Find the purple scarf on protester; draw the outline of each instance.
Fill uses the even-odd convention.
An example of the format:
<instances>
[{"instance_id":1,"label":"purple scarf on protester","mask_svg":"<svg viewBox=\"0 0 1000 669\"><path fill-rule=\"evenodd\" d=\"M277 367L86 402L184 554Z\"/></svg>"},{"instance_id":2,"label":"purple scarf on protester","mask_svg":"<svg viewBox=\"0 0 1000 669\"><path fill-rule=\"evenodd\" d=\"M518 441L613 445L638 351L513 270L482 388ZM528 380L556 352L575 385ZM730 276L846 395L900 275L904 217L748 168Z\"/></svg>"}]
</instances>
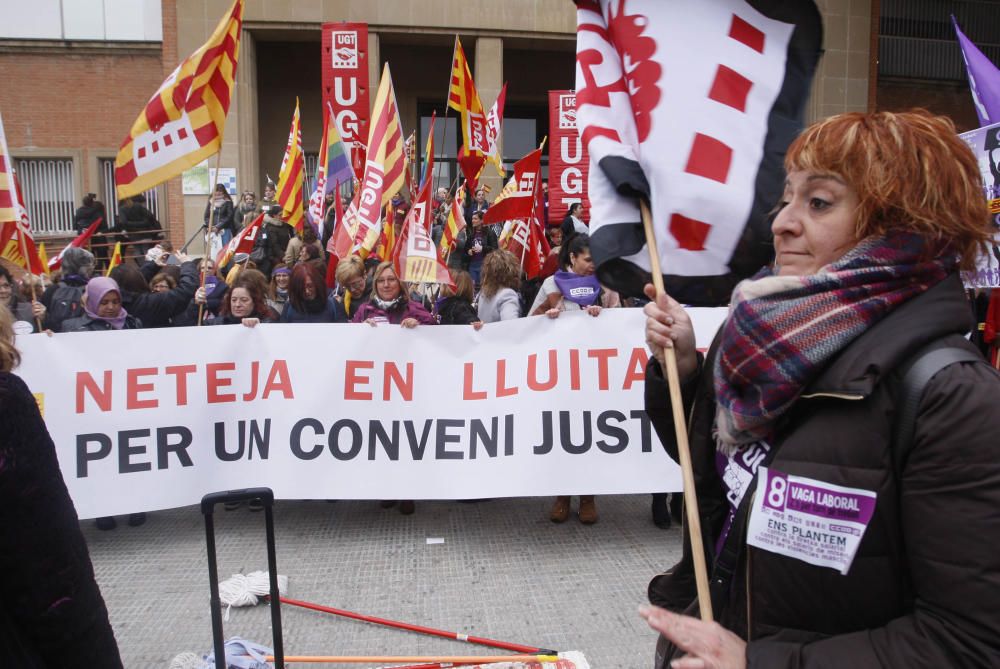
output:
<instances>
[{"instance_id":1,"label":"purple scarf on protester","mask_svg":"<svg viewBox=\"0 0 1000 669\"><path fill-rule=\"evenodd\" d=\"M121 297L121 291L116 281L107 277L94 277L88 282L86 288L86 298L84 302L84 311L90 318L107 322L116 330L122 329L128 314L125 309L121 308L117 316L113 318L98 317L97 313L100 302L108 292L115 291Z\"/></svg>"},{"instance_id":2,"label":"purple scarf on protester","mask_svg":"<svg viewBox=\"0 0 1000 669\"><path fill-rule=\"evenodd\" d=\"M716 416L717 445L727 452L768 437L776 419L783 415L827 364L856 338L898 306L929 289L956 270L957 258L945 251L939 257L927 260L928 241L913 233L894 233L865 239L837 261L808 276L775 276L771 267L738 284L733 293L729 316L724 325L714 372L714 384L718 405Z\"/></svg>"},{"instance_id":3,"label":"purple scarf on protester","mask_svg":"<svg viewBox=\"0 0 1000 669\"><path fill-rule=\"evenodd\" d=\"M596 275L584 276L572 272L560 270L553 275L555 283L565 299L569 300L577 304L582 308L595 304L599 298L601 287Z\"/></svg>"}]
</instances>

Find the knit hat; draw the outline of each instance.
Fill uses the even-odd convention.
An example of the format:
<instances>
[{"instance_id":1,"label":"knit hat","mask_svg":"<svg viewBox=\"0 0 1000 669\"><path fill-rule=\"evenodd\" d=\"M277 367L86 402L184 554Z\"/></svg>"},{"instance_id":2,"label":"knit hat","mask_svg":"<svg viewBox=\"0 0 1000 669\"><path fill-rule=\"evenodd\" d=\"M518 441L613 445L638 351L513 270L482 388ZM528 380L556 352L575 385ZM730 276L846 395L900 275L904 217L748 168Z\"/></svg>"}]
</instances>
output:
<instances>
[{"instance_id":1,"label":"knit hat","mask_svg":"<svg viewBox=\"0 0 1000 669\"><path fill-rule=\"evenodd\" d=\"M95 261L94 255L85 249L75 247L71 247L66 249L63 255L61 264L64 274L69 275L79 275L85 278L89 278L94 269Z\"/></svg>"}]
</instances>

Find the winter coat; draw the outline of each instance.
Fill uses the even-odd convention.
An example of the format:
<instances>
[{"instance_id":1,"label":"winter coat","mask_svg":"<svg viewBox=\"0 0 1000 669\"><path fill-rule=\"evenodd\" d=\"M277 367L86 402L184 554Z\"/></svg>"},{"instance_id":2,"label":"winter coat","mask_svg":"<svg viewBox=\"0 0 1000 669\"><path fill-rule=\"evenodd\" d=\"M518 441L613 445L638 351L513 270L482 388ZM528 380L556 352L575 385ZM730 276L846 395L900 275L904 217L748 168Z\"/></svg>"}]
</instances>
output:
<instances>
[{"instance_id":1,"label":"winter coat","mask_svg":"<svg viewBox=\"0 0 1000 669\"><path fill-rule=\"evenodd\" d=\"M63 332L102 331L107 331L114 330L113 326L106 321L93 318L88 315L67 320L63 322ZM126 317L121 330L143 329L143 325L140 319L129 313Z\"/></svg>"},{"instance_id":2,"label":"winter coat","mask_svg":"<svg viewBox=\"0 0 1000 669\"><path fill-rule=\"evenodd\" d=\"M129 241L136 241L158 239L162 237L160 224L151 211L141 203L135 202L119 209L118 227L126 233Z\"/></svg>"},{"instance_id":3,"label":"winter coat","mask_svg":"<svg viewBox=\"0 0 1000 669\"><path fill-rule=\"evenodd\" d=\"M122 290L122 305L128 312L141 320L145 328L171 327L174 318L183 315L199 286L200 278L196 261L187 261L181 265L181 273L176 287L164 292L148 292L136 293Z\"/></svg>"},{"instance_id":4,"label":"winter coat","mask_svg":"<svg viewBox=\"0 0 1000 669\"><path fill-rule=\"evenodd\" d=\"M488 323L519 318L521 314L521 305L519 293L511 288L503 288L488 299L482 292L479 297L478 310L479 320Z\"/></svg>"},{"instance_id":5,"label":"winter coat","mask_svg":"<svg viewBox=\"0 0 1000 669\"><path fill-rule=\"evenodd\" d=\"M1000 597L1000 460L997 445L1000 417L993 404L1000 391L1000 375L984 363L957 363L943 369L925 386L912 445L896 468L890 442L903 364L928 345L973 348L963 337L971 320L959 277L955 275L902 305L853 341L809 384L794 405L776 424L771 443L774 453L771 470L877 493L874 513L847 574L745 545L725 607L714 612L719 623L747 640L747 668L1000 667L1000 618L995 609ZM716 466L712 430L715 407L712 373L715 351L710 350L697 375L682 384L701 523L709 562L729 508ZM697 612L689 542L685 540L682 561L649 584L650 601L671 610ZM667 452L677 460L669 396L658 364L653 359L646 371L646 410ZM662 638L659 650L670 652Z\"/></svg>"},{"instance_id":6,"label":"winter coat","mask_svg":"<svg viewBox=\"0 0 1000 669\"><path fill-rule=\"evenodd\" d=\"M214 226L218 231L226 230L235 235L237 231L236 221L235 217L236 213L235 207L232 201L228 199L223 199L219 204L213 200L206 204L204 219L205 224Z\"/></svg>"},{"instance_id":7,"label":"winter coat","mask_svg":"<svg viewBox=\"0 0 1000 669\"><path fill-rule=\"evenodd\" d=\"M74 230L77 235L82 234L99 218L103 220L97 228L98 233L108 232L109 229L107 217L104 205L99 202L95 202L93 206L82 206L77 209L74 214L73 225Z\"/></svg>"},{"instance_id":8,"label":"winter coat","mask_svg":"<svg viewBox=\"0 0 1000 669\"><path fill-rule=\"evenodd\" d=\"M290 300L286 302L279 318L279 322L284 323L346 323L348 319L342 304L330 296L326 301L324 308L317 312L300 311L295 308Z\"/></svg>"},{"instance_id":9,"label":"winter coat","mask_svg":"<svg viewBox=\"0 0 1000 669\"><path fill-rule=\"evenodd\" d=\"M452 296L442 300L437 309L441 325L467 325L480 320L476 310L467 300L456 296Z\"/></svg>"},{"instance_id":10,"label":"winter coat","mask_svg":"<svg viewBox=\"0 0 1000 669\"><path fill-rule=\"evenodd\" d=\"M122 665L107 609L96 582L87 546L80 530L78 518L61 473L55 449L32 393L18 376L0 372L0 545L6 548L0 552L0 647L3 651L2 666L30 669L120 669Z\"/></svg>"},{"instance_id":11,"label":"winter coat","mask_svg":"<svg viewBox=\"0 0 1000 669\"><path fill-rule=\"evenodd\" d=\"M257 267L265 276L269 276L275 265L282 262L289 242L294 235L294 228L276 218L265 216L263 224L255 241L251 257Z\"/></svg>"},{"instance_id":12,"label":"winter coat","mask_svg":"<svg viewBox=\"0 0 1000 669\"><path fill-rule=\"evenodd\" d=\"M40 301L45 305L47 311L43 323L45 329L49 329L55 332L61 332L63 322L68 319L81 317L84 313L82 299L83 293L87 283L87 279L78 275L66 275L57 283L49 286L43 294Z\"/></svg>"},{"instance_id":13,"label":"winter coat","mask_svg":"<svg viewBox=\"0 0 1000 669\"><path fill-rule=\"evenodd\" d=\"M352 319L353 323L362 323L371 318L384 318L391 324L398 324L408 318L415 318L420 324L429 325L437 325L437 320L424 307L414 300L409 300L402 303L389 312L378 307L372 302L366 302L358 309Z\"/></svg>"},{"instance_id":14,"label":"winter coat","mask_svg":"<svg viewBox=\"0 0 1000 669\"><path fill-rule=\"evenodd\" d=\"M489 226L482 226L481 231L477 234L474 228L470 226L465 228L466 237L464 245L460 246L463 265L466 270L474 261L483 259L491 252L499 248L497 236ZM482 247L480 254L470 255L470 252L474 251L475 241L477 238L480 240Z\"/></svg>"}]
</instances>

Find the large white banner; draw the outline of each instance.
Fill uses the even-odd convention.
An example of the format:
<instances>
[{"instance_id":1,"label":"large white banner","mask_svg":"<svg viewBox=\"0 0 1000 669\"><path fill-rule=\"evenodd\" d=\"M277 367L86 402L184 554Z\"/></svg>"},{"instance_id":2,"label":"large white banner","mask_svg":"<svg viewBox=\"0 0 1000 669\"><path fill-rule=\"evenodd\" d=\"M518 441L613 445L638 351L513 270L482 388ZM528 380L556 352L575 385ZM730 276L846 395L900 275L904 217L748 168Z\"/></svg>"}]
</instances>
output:
<instances>
[{"instance_id":1,"label":"large white banner","mask_svg":"<svg viewBox=\"0 0 1000 669\"><path fill-rule=\"evenodd\" d=\"M39 399L68 486L81 519L194 504L208 491L270 486L278 499L455 499L566 494L606 494L680 490L679 470L664 452L643 410L644 318L640 309L613 309L595 317L569 311L556 320L536 317L487 325L478 333L469 326L421 326L411 331L388 325L262 325L254 329L239 326L21 336L16 342L24 357L19 373ZM724 315L724 309L695 309L699 346L707 346Z\"/></svg>"}]
</instances>

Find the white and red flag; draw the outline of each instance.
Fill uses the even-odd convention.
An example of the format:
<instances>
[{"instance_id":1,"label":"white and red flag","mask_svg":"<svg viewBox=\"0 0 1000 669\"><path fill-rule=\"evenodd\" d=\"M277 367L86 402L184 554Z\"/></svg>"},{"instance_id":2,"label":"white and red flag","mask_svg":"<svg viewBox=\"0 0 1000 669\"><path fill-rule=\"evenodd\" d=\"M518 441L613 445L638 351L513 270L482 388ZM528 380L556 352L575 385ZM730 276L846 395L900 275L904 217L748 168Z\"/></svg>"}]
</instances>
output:
<instances>
[{"instance_id":1,"label":"white and red flag","mask_svg":"<svg viewBox=\"0 0 1000 669\"><path fill-rule=\"evenodd\" d=\"M454 286L451 276L438 251L430 235L431 203L431 179L427 179L420 190L417 199L412 205L403 224L399 238L395 241L391 256L400 281L412 283L430 283Z\"/></svg>"},{"instance_id":2,"label":"white and red flag","mask_svg":"<svg viewBox=\"0 0 1000 669\"><path fill-rule=\"evenodd\" d=\"M85 248L89 242L91 238L103 221L103 218L99 217L83 232L75 238L65 247L61 250L57 256L49 260L48 267L48 271L55 271L60 269L63 257L67 249L72 248Z\"/></svg>"},{"instance_id":3,"label":"white and red flag","mask_svg":"<svg viewBox=\"0 0 1000 669\"><path fill-rule=\"evenodd\" d=\"M215 262L217 267L223 267L227 265L237 253L251 253L263 222L264 214L261 213L220 251L216 258Z\"/></svg>"},{"instance_id":4,"label":"white and red flag","mask_svg":"<svg viewBox=\"0 0 1000 669\"><path fill-rule=\"evenodd\" d=\"M771 234L767 214L780 199L784 177L782 163L786 148L802 127L804 109L822 44L822 19L813 1L783 2L776 0L578 0L576 98L578 129L591 161L588 192L592 206L590 246L602 283L626 295L638 295L649 278L649 264L638 199L649 201L666 290L682 302L699 305L726 304L735 283L771 261Z\"/></svg>"},{"instance_id":5,"label":"white and red flag","mask_svg":"<svg viewBox=\"0 0 1000 669\"><path fill-rule=\"evenodd\" d=\"M484 224L502 223L508 220L528 218L534 214L540 188L540 171L541 149L535 149L514 164L514 182L516 186L516 191L502 199L498 199L483 215Z\"/></svg>"}]
</instances>

